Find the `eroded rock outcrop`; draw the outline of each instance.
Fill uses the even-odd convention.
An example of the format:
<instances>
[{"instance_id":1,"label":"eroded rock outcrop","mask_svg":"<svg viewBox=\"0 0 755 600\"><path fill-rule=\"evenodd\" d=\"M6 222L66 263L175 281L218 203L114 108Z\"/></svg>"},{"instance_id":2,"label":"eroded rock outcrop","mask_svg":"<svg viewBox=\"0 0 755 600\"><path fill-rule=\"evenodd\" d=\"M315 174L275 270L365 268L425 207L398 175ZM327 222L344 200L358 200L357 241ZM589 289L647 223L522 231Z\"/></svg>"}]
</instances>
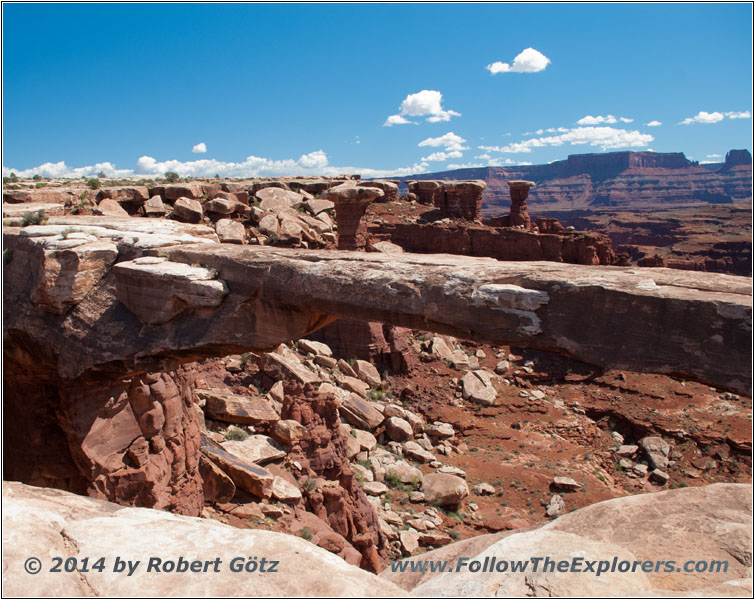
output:
<instances>
[{"instance_id":1,"label":"eroded rock outcrop","mask_svg":"<svg viewBox=\"0 0 755 600\"><path fill-rule=\"evenodd\" d=\"M306 430L302 437L291 442L289 453L290 460L300 466L301 477L305 482L305 493L310 510L357 549L362 557L360 566L374 572L381 572L385 557L386 540L378 525L377 516L351 469L347 456L347 440L341 435L338 403L333 395L319 392L311 385L299 386L294 384L287 386L281 416L301 424Z\"/></svg>"},{"instance_id":2,"label":"eroded rock outcrop","mask_svg":"<svg viewBox=\"0 0 755 600\"><path fill-rule=\"evenodd\" d=\"M233 596L294 597L322 596L327 597L388 597L405 596L406 592L394 584L347 563L328 551L298 537L282 533L234 528L212 520L191 518L143 508L126 508L100 500L78 496L58 490L42 489L11 482L3 482L3 589L6 594L23 597L140 596L171 597ZM70 572L49 573L53 556L81 559L103 556L106 569ZM174 562L173 571L147 574L146 570L151 556ZM112 572L116 557L140 562L133 576ZM31 555L42 560L43 572L31 576L24 569L24 562ZM203 568L198 572L178 572L176 565L180 558L190 563L199 559ZM257 557L257 567L253 573L243 570L252 557ZM241 571L231 571L231 563L235 558L241 565ZM263 573L260 568L262 557L267 560Z\"/></svg>"}]
</instances>

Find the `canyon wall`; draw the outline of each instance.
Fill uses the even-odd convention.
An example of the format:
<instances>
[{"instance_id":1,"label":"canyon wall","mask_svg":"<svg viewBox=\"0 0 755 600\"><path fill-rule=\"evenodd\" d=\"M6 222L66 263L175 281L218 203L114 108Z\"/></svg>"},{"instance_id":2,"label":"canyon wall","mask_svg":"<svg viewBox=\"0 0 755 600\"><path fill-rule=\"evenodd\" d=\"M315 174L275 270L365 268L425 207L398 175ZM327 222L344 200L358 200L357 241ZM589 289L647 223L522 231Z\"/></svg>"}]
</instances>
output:
<instances>
[{"instance_id":1,"label":"canyon wall","mask_svg":"<svg viewBox=\"0 0 755 600\"><path fill-rule=\"evenodd\" d=\"M482 179L488 184L483 197L484 213L492 216L507 212L510 201L506 180L519 179L532 180L538 184L529 194L535 212L545 214L551 211L596 207L610 207L668 206L701 203L725 203L751 201L752 158L747 150L733 150L727 156L727 161L714 171L689 160L681 153L628 152L570 155L567 159L548 164L514 167L486 167L459 169L422 175L421 179ZM414 175L405 179L419 179Z\"/></svg>"}]
</instances>

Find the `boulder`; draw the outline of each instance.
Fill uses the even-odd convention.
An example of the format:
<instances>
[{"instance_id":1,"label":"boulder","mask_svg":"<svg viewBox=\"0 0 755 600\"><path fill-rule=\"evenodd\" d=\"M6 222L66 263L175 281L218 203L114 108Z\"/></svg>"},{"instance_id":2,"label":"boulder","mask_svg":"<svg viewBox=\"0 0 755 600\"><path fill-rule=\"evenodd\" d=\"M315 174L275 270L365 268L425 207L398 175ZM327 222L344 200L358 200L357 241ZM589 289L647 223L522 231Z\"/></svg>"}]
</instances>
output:
<instances>
[{"instance_id":1,"label":"boulder","mask_svg":"<svg viewBox=\"0 0 755 600\"><path fill-rule=\"evenodd\" d=\"M388 475L397 478L401 483L408 484L417 484L423 481L423 474L419 469L402 460L397 460L394 462L382 465L384 475Z\"/></svg>"},{"instance_id":2,"label":"boulder","mask_svg":"<svg viewBox=\"0 0 755 600\"><path fill-rule=\"evenodd\" d=\"M272 484L271 493L274 499L284 502L295 502L302 499L302 495L299 488L284 478L279 476L275 476Z\"/></svg>"},{"instance_id":3,"label":"boulder","mask_svg":"<svg viewBox=\"0 0 755 600\"><path fill-rule=\"evenodd\" d=\"M491 406L497 404L497 392L492 383L491 375L485 371L481 370L475 370L465 374L461 381L463 398L486 406Z\"/></svg>"},{"instance_id":4,"label":"boulder","mask_svg":"<svg viewBox=\"0 0 755 600\"><path fill-rule=\"evenodd\" d=\"M166 209L164 204L160 196L153 196L144 203L144 211L146 216L151 217L161 217L166 213Z\"/></svg>"},{"instance_id":5,"label":"boulder","mask_svg":"<svg viewBox=\"0 0 755 600\"><path fill-rule=\"evenodd\" d=\"M276 412L264 398L231 394L224 390L196 389L194 395L205 402L204 409L206 416L212 419L229 423L246 424L258 424L275 421L280 418Z\"/></svg>"},{"instance_id":6,"label":"boulder","mask_svg":"<svg viewBox=\"0 0 755 600\"><path fill-rule=\"evenodd\" d=\"M264 355L263 364L263 369L266 375L275 380L292 380L303 384L310 383L319 383L320 379L315 373L305 367L295 358L271 352Z\"/></svg>"},{"instance_id":7,"label":"boulder","mask_svg":"<svg viewBox=\"0 0 755 600\"><path fill-rule=\"evenodd\" d=\"M265 214L259 221L258 228L261 233L268 236L278 238L280 234L280 226L278 218L272 214Z\"/></svg>"},{"instance_id":8,"label":"boulder","mask_svg":"<svg viewBox=\"0 0 755 600\"><path fill-rule=\"evenodd\" d=\"M399 539L403 554L410 556L419 548L419 534L415 531L405 530L399 532Z\"/></svg>"},{"instance_id":9,"label":"boulder","mask_svg":"<svg viewBox=\"0 0 755 600\"><path fill-rule=\"evenodd\" d=\"M381 379L378 370L369 362L362 360L356 360L354 368L358 378L365 382L371 387L378 388L381 384Z\"/></svg>"},{"instance_id":10,"label":"boulder","mask_svg":"<svg viewBox=\"0 0 755 600\"><path fill-rule=\"evenodd\" d=\"M269 187L256 191L255 196L259 203L259 207L264 211L270 211L277 212L282 209L296 209L303 204L304 198L301 194L280 188L274 187Z\"/></svg>"},{"instance_id":11,"label":"boulder","mask_svg":"<svg viewBox=\"0 0 755 600\"><path fill-rule=\"evenodd\" d=\"M128 212L124 209L121 206L115 199L106 198L101 200L97 206L97 212L103 216L122 217L129 217Z\"/></svg>"},{"instance_id":12,"label":"boulder","mask_svg":"<svg viewBox=\"0 0 755 600\"><path fill-rule=\"evenodd\" d=\"M373 430L383 422L383 415L372 406L372 404L355 394L350 394L348 398L340 405L339 412L346 422L360 429L367 430Z\"/></svg>"},{"instance_id":13,"label":"boulder","mask_svg":"<svg viewBox=\"0 0 755 600\"><path fill-rule=\"evenodd\" d=\"M413 435L413 431L411 425L405 420L399 417L390 417L385 422L385 428L386 434L391 441L402 442L412 439Z\"/></svg>"},{"instance_id":14,"label":"boulder","mask_svg":"<svg viewBox=\"0 0 755 600\"><path fill-rule=\"evenodd\" d=\"M221 215L230 215L237 211L240 203L235 200L224 198L215 198L206 202L204 206L204 210L211 213L215 213Z\"/></svg>"},{"instance_id":15,"label":"boulder","mask_svg":"<svg viewBox=\"0 0 755 600\"><path fill-rule=\"evenodd\" d=\"M275 440L267 436L259 434L255 434L250 436L244 440L230 440L222 442L221 446L226 450L232 454L247 462L263 465L272 462L281 460L286 457L286 453L278 444Z\"/></svg>"},{"instance_id":16,"label":"boulder","mask_svg":"<svg viewBox=\"0 0 755 600\"><path fill-rule=\"evenodd\" d=\"M296 421L288 419L290 420L279 420L273 425L272 434L279 440L287 444L291 444L299 441L304 438L307 432L305 427Z\"/></svg>"},{"instance_id":17,"label":"boulder","mask_svg":"<svg viewBox=\"0 0 755 600\"><path fill-rule=\"evenodd\" d=\"M363 488L366 493L373 496L379 496L384 494L388 491L388 487L382 482L373 481L363 484Z\"/></svg>"},{"instance_id":18,"label":"boulder","mask_svg":"<svg viewBox=\"0 0 755 600\"><path fill-rule=\"evenodd\" d=\"M249 461L244 460L228 451L222 446L203 434L201 440L201 452L227 474L232 479L236 486L259 498L270 498L274 476L265 469Z\"/></svg>"},{"instance_id":19,"label":"boulder","mask_svg":"<svg viewBox=\"0 0 755 600\"><path fill-rule=\"evenodd\" d=\"M403 446L403 451L405 456L420 463L428 463L436 460L435 456L432 453L425 449L417 443L413 441L407 441Z\"/></svg>"},{"instance_id":20,"label":"boulder","mask_svg":"<svg viewBox=\"0 0 755 600\"><path fill-rule=\"evenodd\" d=\"M209 459L204 455L200 455L199 464L199 470L202 481L202 490L205 502L224 503L229 502L234 496L236 491L236 487L230 477Z\"/></svg>"},{"instance_id":21,"label":"boulder","mask_svg":"<svg viewBox=\"0 0 755 600\"><path fill-rule=\"evenodd\" d=\"M317 356L320 355L328 357L332 357L333 353L330 347L326 344L319 342L306 339L300 339L298 342L300 349L306 353L311 353Z\"/></svg>"},{"instance_id":22,"label":"boulder","mask_svg":"<svg viewBox=\"0 0 755 600\"><path fill-rule=\"evenodd\" d=\"M472 492L477 495L491 495L495 494L495 487L490 484L486 483L480 483L473 486Z\"/></svg>"},{"instance_id":23,"label":"boulder","mask_svg":"<svg viewBox=\"0 0 755 600\"><path fill-rule=\"evenodd\" d=\"M198 223L204 215L201 203L197 200L190 199L185 197L181 197L176 200L173 206L173 214L176 219L183 222L192 223Z\"/></svg>"},{"instance_id":24,"label":"boulder","mask_svg":"<svg viewBox=\"0 0 755 600\"><path fill-rule=\"evenodd\" d=\"M552 486L557 489L567 491L575 491L580 490L582 486L572 478L561 476L553 476Z\"/></svg>"},{"instance_id":25,"label":"boulder","mask_svg":"<svg viewBox=\"0 0 755 600\"><path fill-rule=\"evenodd\" d=\"M425 495L426 502L432 505L455 507L465 498L469 495L469 490L465 480L455 475L438 473L433 473L423 476L422 491Z\"/></svg>"},{"instance_id":26,"label":"boulder","mask_svg":"<svg viewBox=\"0 0 755 600\"><path fill-rule=\"evenodd\" d=\"M244 244L246 240L246 233L243 224L229 219L220 219L216 225L216 231L220 242L227 243Z\"/></svg>"},{"instance_id":27,"label":"boulder","mask_svg":"<svg viewBox=\"0 0 755 600\"><path fill-rule=\"evenodd\" d=\"M654 469L664 470L668 468L668 458L671 446L660 437L654 436L649 436L639 440L639 445L647 457L651 467Z\"/></svg>"}]
</instances>

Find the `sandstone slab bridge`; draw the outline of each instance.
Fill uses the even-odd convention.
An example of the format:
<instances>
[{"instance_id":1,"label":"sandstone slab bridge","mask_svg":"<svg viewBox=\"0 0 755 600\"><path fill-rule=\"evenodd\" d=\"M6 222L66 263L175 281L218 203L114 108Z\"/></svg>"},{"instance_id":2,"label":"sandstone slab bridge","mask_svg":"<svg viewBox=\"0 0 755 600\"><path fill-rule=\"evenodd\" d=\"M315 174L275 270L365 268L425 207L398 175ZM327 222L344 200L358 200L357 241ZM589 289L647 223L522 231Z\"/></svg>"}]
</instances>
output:
<instances>
[{"instance_id":1,"label":"sandstone slab bridge","mask_svg":"<svg viewBox=\"0 0 755 600\"><path fill-rule=\"evenodd\" d=\"M63 381L96 376L124 376L196 359L251 350L270 350L283 341L298 339L340 317L379 321L473 339L559 352L601 367L670 374L749 394L751 379L751 278L665 269L598 267L542 262L507 262L463 256L320 251L219 244L211 228L168 221L68 216L51 218L48 225L4 230L4 305L6 356L24 356L31 369L52 370Z\"/></svg>"}]
</instances>

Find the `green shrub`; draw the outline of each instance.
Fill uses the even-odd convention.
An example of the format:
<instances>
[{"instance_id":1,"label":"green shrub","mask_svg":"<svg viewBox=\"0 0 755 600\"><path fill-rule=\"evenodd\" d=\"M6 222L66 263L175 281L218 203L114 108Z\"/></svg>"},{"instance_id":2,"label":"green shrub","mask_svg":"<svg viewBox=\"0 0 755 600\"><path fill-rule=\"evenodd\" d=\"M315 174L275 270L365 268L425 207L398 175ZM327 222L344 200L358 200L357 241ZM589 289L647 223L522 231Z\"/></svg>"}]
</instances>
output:
<instances>
[{"instance_id":1,"label":"green shrub","mask_svg":"<svg viewBox=\"0 0 755 600\"><path fill-rule=\"evenodd\" d=\"M33 181L39 181L43 178L38 174L35 174L32 178Z\"/></svg>"},{"instance_id":2,"label":"green shrub","mask_svg":"<svg viewBox=\"0 0 755 600\"><path fill-rule=\"evenodd\" d=\"M44 213L44 210L40 210L35 212L25 212L22 216L22 227L33 225L43 225L47 223L47 218Z\"/></svg>"},{"instance_id":3,"label":"green shrub","mask_svg":"<svg viewBox=\"0 0 755 600\"><path fill-rule=\"evenodd\" d=\"M248 433L242 429L234 425L231 425L225 430L224 435L226 440L230 440L243 441L249 437Z\"/></svg>"},{"instance_id":4,"label":"green shrub","mask_svg":"<svg viewBox=\"0 0 755 600\"><path fill-rule=\"evenodd\" d=\"M178 181L180 177L178 173L169 171L164 174L165 179L170 183L174 183Z\"/></svg>"},{"instance_id":5,"label":"green shrub","mask_svg":"<svg viewBox=\"0 0 755 600\"><path fill-rule=\"evenodd\" d=\"M99 179L95 178L89 178L86 183L89 188L93 190L97 190L101 187L101 183Z\"/></svg>"},{"instance_id":6,"label":"green shrub","mask_svg":"<svg viewBox=\"0 0 755 600\"><path fill-rule=\"evenodd\" d=\"M300 537L310 542L313 537L314 533L310 528L306 526L299 530Z\"/></svg>"}]
</instances>

